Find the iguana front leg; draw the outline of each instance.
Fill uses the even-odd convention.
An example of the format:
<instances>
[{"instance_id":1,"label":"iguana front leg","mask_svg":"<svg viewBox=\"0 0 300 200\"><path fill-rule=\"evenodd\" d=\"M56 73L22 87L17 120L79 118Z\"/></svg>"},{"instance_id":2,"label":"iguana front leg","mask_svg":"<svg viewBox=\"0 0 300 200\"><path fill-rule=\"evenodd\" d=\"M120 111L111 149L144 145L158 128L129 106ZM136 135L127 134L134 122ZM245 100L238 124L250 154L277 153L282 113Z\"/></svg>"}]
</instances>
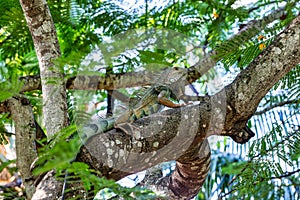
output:
<instances>
[{"instance_id":1,"label":"iguana front leg","mask_svg":"<svg viewBox=\"0 0 300 200\"><path fill-rule=\"evenodd\" d=\"M205 106L202 106L208 110L210 110L210 98L208 95L204 96L192 96L183 94L179 99L184 101L186 103L184 104L179 104L175 103L168 98L167 91L164 90L163 92L162 90L158 96L158 102L163 105L172 108L176 108L184 106L188 104L189 104L190 101L200 101L200 104L202 104Z\"/></svg>"},{"instance_id":2,"label":"iguana front leg","mask_svg":"<svg viewBox=\"0 0 300 200\"><path fill-rule=\"evenodd\" d=\"M172 108L178 108L184 106L185 104L174 103L174 102L169 99L170 98L170 94L168 90L161 90L157 96L158 97L154 97L152 102L151 105L146 104L141 107L139 107L140 109L138 114L134 112L138 110L130 109L128 110L124 113L116 120L115 127L120 129L127 134L131 135L136 132L134 131L140 129L132 124L132 122L145 116L151 114L153 114L157 111L151 112L149 111L152 110L157 110L153 108L156 106L159 106L159 104ZM138 138L138 136L132 136L136 138ZM141 113L145 113L142 116ZM152 109L149 108L151 107Z\"/></svg>"},{"instance_id":3,"label":"iguana front leg","mask_svg":"<svg viewBox=\"0 0 300 200\"><path fill-rule=\"evenodd\" d=\"M132 135L133 131L137 129L139 129L131 124L136 120L151 114L153 114L159 111L161 106L165 106L173 108L177 108L182 106L185 104L177 104L173 102L169 99L170 95L169 91L165 90L160 91L158 95L152 89L151 95L147 96L146 96L132 108L127 110L121 115L116 119L115 128L121 129L121 130L127 134Z\"/></svg>"},{"instance_id":4,"label":"iguana front leg","mask_svg":"<svg viewBox=\"0 0 300 200\"><path fill-rule=\"evenodd\" d=\"M164 90L160 92L158 96L158 102L163 105L171 108L176 108L184 106L186 104L179 104L175 103L168 98L169 96L167 91Z\"/></svg>"}]
</instances>

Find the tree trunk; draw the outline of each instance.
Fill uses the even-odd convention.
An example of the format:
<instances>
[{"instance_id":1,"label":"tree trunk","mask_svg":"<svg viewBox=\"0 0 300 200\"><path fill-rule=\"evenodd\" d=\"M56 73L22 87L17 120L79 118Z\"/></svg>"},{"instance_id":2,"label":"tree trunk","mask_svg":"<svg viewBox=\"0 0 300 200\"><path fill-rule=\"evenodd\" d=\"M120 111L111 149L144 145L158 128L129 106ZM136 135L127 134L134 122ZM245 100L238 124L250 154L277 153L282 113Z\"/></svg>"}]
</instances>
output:
<instances>
[{"instance_id":1,"label":"tree trunk","mask_svg":"<svg viewBox=\"0 0 300 200\"><path fill-rule=\"evenodd\" d=\"M254 113L260 101L270 88L281 78L300 62L300 38L300 17L297 17L287 29L266 49L244 70L240 74L233 83L211 98L214 106L210 111L204 109L200 105L188 106L181 109L170 110L137 120L133 125L141 128L134 131L131 136L127 135L120 131L115 130L95 136L82 150L77 159L88 163L95 169L101 171L104 176L118 180L126 175L148 168L164 161L177 160L177 167L169 180L169 188L174 194L179 195L177 189L179 185L185 199L195 195L195 190L200 188L204 179L198 180L196 176L206 175L209 164L209 154L199 155L200 147L208 136L213 134L228 135L238 142L243 143L249 140L251 136L242 131L247 121ZM44 0L36 0L30 1L20 0L29 27L33 38L40 66L43 97L43 105L44 121L49 138L67 125L66 104L66 93L63 81L63 76L59 69L53 67L51 60L58 57L60 53L55 30L48 6ZM53 178L54 172L50 172L44 178L39 185L33 199L57 199L63 186ZM186 184L185 179L190 175L193 180L192 185ZM226 102L225 107L219 99L225 97ZM208 66L214 65L214 61L207 60ZM187 134L186 127L195 132ZM127 171L121 171L119 166L123 167ZM191 169L195 169L195 173L189 173ZM134 135L140 135L140 138L133 138ZM149 122L160 122L164 120L164 124Z\"/></svg>"},{"instance_id":2,"label":"tree trunk","mask_svg":"<svg viewBox=\"0 0 300 200\"><path fill-rule=\"evenodd\" d=\"M20 0L21 5L29 28L33 39L35 48L39 63L41 81L43 97L43 116L48 138L50 138L68 124L66 97L66 92L62 70L55 67L52 61L60 56L60 50L56 33L56 31L46 0L36 0L30 1L24 0Z\"/></svg>"},{"instance_id":3,"label":"tree trunk","mask_svg":"<svg viewBox=\"0 0 300 200\"><path fill-rule=\"evenodd\" d=\"M31 172L30 167L32 163L37 157L35 142L36 134L36 126L31 107L29 100L23 97L13 97L8 100L8 107L15 125L16 143L17 166L20 172L26 192L27 199L31 199L35 191L34 180L33 176Z\"/></svg>"},{"instance_id":4,"label":"tree trunk","mask_svg":"<svg viewBox=\"0 0 300 200\"><path fill-rule=\"evenodd\" d=\"M66 97L66 91L63 76L63 70L54 66L53 61L56 58L60 57L60 50L56 33L56 31L46 0L34 0L30 1L24 0L20 0L21 5L29 28L33 39L36 53L38 58L39 64L43 98L43 118L47 133L47 138L49 139L63 128L68 125ZM49 173L44 178L37 188L37 190L31 199L55 199L61 188L62 184L56 181L53 177L53 173ZM21 143L17 143L18 146L25 145Z\"/></svg>"}]
</instances>

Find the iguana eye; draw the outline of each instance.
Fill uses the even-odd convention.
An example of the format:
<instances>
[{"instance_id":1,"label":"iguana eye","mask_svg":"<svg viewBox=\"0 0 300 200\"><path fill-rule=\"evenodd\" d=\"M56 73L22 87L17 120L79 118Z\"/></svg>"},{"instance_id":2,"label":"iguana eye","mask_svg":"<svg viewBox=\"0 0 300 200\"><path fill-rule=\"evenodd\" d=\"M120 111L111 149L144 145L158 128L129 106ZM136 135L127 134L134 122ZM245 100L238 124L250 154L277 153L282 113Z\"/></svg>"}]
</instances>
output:
<instances>
[{"instance_id":1,"label":"iguana eye","mask_svg":"<svg viewBox=\"0 0 300 200\"><path fill-rule=\"evenodd\" d=\"M171 77L170 82L174 83L172 82L175 82L175 80L176 79L172 78Z\"/></svg>"}]
</instances>

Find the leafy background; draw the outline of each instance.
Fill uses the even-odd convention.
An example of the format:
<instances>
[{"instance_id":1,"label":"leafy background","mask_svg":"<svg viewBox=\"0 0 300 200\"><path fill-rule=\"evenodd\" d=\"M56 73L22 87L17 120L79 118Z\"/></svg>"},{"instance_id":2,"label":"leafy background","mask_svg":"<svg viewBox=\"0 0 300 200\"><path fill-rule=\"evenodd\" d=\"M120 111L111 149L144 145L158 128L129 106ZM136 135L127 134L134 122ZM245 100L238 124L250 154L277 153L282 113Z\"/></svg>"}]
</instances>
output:
<instances>
[{"instance_id":1,"label":"leafy background","mask_svg":"<svg viewBox=\"0 0 300 200\"><path fill-rule=\"evenodd\" d=\"M230 39L234 34L251 20L256 19L261 19L262 13L267 14L286 4L286 1L274 1L262 0L242 6L237 6L239 2L234 0L224 1L167 1L163 3L153 0L137 1L133 3L129 1L52 0L48 2L55 24L62 53L62 57L57 62L65 72L67 78L75 76L82 65L83 61L89 59L89 55L108 37L136 28L165 28L180 32L193 39L194 45L194 52L208 52L215 49L218 53L218 66L206 76L198 80L194 86L198 92L203 93L209 92L213 93L219 91L218 87L209 88L206 83L214 77L215 72L221 73L226 84L230 83L239 71L245 68L274 38L299 12L299 4L295 1L288 1L286 8L287 15L269 24L260 31L254 30L249 31L238 38ZM245 145L236 145L230 138L212 139L213 146L211 172L196 199L206 199L220 197L227 199L299 199L299 155L300 143L299 126L300 66L298 65L272 88L262 101L255 116L252 117L248 124L256 134L256 138ZM18 0L0 1L0 102L19 93L22 85L18 78L25 76L39 74L38 64L30 34ZM69 163L73 158L79 147L76 142L67 142L64 139L75 133L73 125L62 131L65 137L50 150L46 144L41 151L48 158L55 158L54 163L50 162L40 168L37 173L43 172L50 168L56 167L59 172L58 176L63 178L66 170L74 176L69 179L78 178L84 183L82 190L89 190L95 193L104 188L109 188L104 194L112 192L120 196L111 198L132 198L149 199L154 198L154 193L140 188L126 189L111 181L94 176L98 173L91 170L83 163ZM9 114L0 113L1 164L0 173L2 195L7 199L23 199L24 195L14 158L9 157L14 149L12 123ZM111 63L112 72L127 72L137 70L141 63L153 63L152 57L156 57L155 63L184 63L184 67L189 67L184 58L177 58L161 50L153 49L149 51L141 51L131 58L120 52L121 56L118 63ZM42 125L41 108L41 92L37 91L25 92L32 104L36 120ZM69 114L72 120L74 107L74 95L73 91L68 91ZM97 102L106 102L107 94L103 91L92 93ZM172 170L172 164L168 163L161 168ZM124 90L125 94L131 92ZM99 69L100 73L106 74Z\"/></svg>"}]
</instances>

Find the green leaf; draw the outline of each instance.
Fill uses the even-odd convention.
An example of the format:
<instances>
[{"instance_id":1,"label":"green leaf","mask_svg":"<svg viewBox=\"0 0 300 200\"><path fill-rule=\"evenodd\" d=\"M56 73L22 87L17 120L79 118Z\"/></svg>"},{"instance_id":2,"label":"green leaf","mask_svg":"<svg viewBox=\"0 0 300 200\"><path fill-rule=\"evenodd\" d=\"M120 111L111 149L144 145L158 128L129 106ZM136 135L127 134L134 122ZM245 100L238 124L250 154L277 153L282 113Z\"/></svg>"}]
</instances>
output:
<instances>
[{"instance_id":1,"label":"green leaf","mask_svg":"<svg viewBox=\"0 0 300 200\"><path fill-rule=\"evenodd\" d=\"M4 90L0 91L0 102L5 100L13 96L14 94L14 93L6 91L2 91Z\"/></svg>"}]
</instances>

